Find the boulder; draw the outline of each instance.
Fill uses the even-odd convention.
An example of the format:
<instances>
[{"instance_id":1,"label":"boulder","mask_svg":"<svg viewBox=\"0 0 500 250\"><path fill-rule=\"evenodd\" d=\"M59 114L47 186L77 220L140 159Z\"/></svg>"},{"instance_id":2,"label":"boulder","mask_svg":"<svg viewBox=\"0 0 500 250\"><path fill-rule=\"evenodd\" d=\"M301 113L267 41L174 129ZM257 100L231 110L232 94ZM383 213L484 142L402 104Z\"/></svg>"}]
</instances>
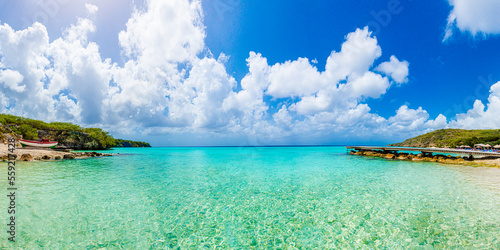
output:
<instances>
[{"instance_id":1,"label":"boulder","mask_svg":"<svg viewBox=\"0 0 500 250\"><path fill-rule=\"evenodd\" d=\"M393 159L397 157L393 154L386 154L385 153L384 158L389 159Z\"/></svg>"},{"instance_id":2,"label":"boulder","mask_svg":"<svg viewBox=\"0 0 500 250\"><path fill-rule=\"evenodd\" d=\"M55 156L55 160L61 160L63 158L60 156Z\"/></svg>"},{"instance_id":3,"label":"boulder","mask_svg":"<svg viewBox=\"0 0 500 250\"><path fill-rule=\"evenodd\" d=\"M28 154L22 154L20 158L20 161L34 161L34 157L32 155Z\"/></svg>"},{"instance_id":4,"label":"boulder","mask_svg":"<svg viewBox=\"0 0 500 250\"><path fill-rule=\"evenodd\" d=\"M370 151L366 151L364 155L369 156L380 156L380 153L378 152Z\"/></svg>"},{"instance_id":5,"label":"boulder","mask_svg":"<svg viewBox=\"0 0 500 250\"><path fill-rule=\"evenodd\" d=\"M47 155L43 155L45 156L42 156L42 160L48 160L52 159L51 156Z\"/></svg>"},{"instance_id":6,"label":"boulder","mask_svg":"<svg viewBox=\"0 0 500 250\"><path fill-rule=\"evenodd\" d=\"M12 160L10 161L15 160L16 160L18 156L15 154L11 154L10 156L12 157L9 159L9 155L7 154L2 156L1 155L0 159L4 161L7 161Z\"/></svg>"},{"instance_id":7,"label":"boulder","mask_svg":"<svg viewBox=\"0 0 500 250\"><path fill-rule=\"evenodd\" d=\"M73 154L65 154L63 158L64 159L75 159L75 155Z\"/></svg>"},{"instance_id":8,"label":"boulder","mask_svg":"<svg viewBox=\"0 0 500 250\"><path fill-rule=\"evenodd\" d=\"M422 157L417 155L418 156L413 157L412 160L413 161L423 161L423 158Z\"/></svg>"},{"instance_id":9,"label":"boulder","mask_svg":"<svg viewBox=\"0 0 500 250\"><path fill-rule=\"evenodd\" d=\"M401 155L397 157L397 159L402 160L408 160L409 159L407 155Z\"/></svg>"}]
</instances>

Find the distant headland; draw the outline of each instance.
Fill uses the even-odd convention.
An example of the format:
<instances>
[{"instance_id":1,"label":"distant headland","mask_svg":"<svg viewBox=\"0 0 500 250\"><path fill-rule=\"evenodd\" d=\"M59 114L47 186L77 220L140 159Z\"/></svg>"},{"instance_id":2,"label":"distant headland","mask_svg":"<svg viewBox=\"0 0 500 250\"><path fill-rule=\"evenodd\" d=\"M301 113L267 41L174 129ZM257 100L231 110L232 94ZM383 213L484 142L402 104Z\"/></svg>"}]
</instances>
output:
<instances>
[{"instance_id":1,"label":"distant headland","mask_svg":"<svg viewBox=\"0 0 500 250\"><path fill-rule=\"evenodd\" d=\"M477 144L500 145L500 129L476 130L454 129L441 129L412 138L405 140L404 142L391 144L388 146L407 147L431 147L454 148L462 146L468 146L472 148Z\"/></svg>"},{"instance_id":2,"label":"distant headland","mask_svg":"<svg viewBox=\"0 0 500 250\"><path fill-rule=\"evenodd\" d=\"M0 114L0 140L5 144L8 138L33 140L46 139L52 141L58 141L57 148L83 150L99 150L108 149L114 147L150 147L149 143L145 142L117 139L113 138L109 133L99 128L83 128L75 124L63 122L54 122L48 123L38 120L31 119L23 117L6 114Z\"/></svg>"}]
</instances>

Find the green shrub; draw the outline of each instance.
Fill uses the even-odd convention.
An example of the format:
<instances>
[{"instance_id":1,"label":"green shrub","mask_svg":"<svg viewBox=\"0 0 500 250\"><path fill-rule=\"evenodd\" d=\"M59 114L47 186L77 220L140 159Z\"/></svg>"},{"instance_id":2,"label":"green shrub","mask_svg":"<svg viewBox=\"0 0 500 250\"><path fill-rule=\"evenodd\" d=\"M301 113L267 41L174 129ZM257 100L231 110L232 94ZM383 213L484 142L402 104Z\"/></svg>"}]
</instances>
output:
<instances>
[{"instance_id":1,"label":"green shrub","mask_svg":"<svg viewBox=\"0 0 500 250\"><path fill-rule=\"evenodd\" d=\"M23 124L18 127L18 130L23 137L24 139L31 140L38 140L38 133L37 129L34 128L27 124Z\"/></svg>"}]
</instances>

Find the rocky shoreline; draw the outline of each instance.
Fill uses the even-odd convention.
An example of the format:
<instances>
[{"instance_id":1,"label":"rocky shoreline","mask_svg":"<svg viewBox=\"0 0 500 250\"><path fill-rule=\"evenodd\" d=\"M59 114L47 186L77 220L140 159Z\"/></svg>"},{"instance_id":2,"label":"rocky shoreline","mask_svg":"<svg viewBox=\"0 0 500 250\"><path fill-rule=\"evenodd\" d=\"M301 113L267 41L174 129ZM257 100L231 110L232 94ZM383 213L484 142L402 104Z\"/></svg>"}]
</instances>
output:
<instances>
[{"instance_id":1,"label":"rocky shoreline","mask_svg":"<svg viewBox=\"0 0 500 250\"><path fill-rule=\"evenodd\" d=\"M388 159L409 161L420 162L434 162L448 164L458 164L475 166L479 166L500 167L500 159L482 158L475 158L466 156L462 157L457 156L457 157L449 155L435 155L423 154L399 153L383 151L365 150L359 150L357 151L353 150L348 153L352 155L375 157L378 157Z\"/></svg>"},{"instance_id":2,"label":"rocky shoreline","mask_svg":"<svg viewBox=\"0 0 500 250\"><path fill-rule=\"evenodd\" d=\"M8 145L0 144L0 159L4 161L8 161L9 159L9 154L14 155L16 161L45 161L56 160L77 159L81 159L95 157L111 156L114 154L108 154L96 152L82 152L62 151L58 151L50 149L26 148L16 148L14 152L10 153L8 150ZM14 160L12 158L9 160Z\"/></svg>"}]
</instances>

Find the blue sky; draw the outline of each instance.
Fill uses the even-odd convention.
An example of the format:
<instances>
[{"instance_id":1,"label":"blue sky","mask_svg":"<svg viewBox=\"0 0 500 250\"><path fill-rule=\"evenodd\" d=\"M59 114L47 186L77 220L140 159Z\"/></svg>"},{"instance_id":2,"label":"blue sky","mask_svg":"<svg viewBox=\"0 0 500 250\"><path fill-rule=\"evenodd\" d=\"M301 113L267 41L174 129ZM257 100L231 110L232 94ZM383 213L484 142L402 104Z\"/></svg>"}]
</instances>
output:
<instances>
[{"instance_id":1,"label":"blue sky","mask_svg":"<svg viewBox=\"0 0 500 250\"><path fill-rule=\"evenodd\" d=\"M500 113L500 88L496 83L500 81L500 20L497 14L500 4L488 0L420 1L403 0L373 1L235 1L223 0L197 1L102 1L33 0L29 1L0 1L0 81L2 93L0 104L3 112L51 121L68 121L87 126L101 126L117 137L146 140L157 146L190 145L345 144L381 144L393 142L440 128L498 128Z\"/></svg>"}]
</instances>

